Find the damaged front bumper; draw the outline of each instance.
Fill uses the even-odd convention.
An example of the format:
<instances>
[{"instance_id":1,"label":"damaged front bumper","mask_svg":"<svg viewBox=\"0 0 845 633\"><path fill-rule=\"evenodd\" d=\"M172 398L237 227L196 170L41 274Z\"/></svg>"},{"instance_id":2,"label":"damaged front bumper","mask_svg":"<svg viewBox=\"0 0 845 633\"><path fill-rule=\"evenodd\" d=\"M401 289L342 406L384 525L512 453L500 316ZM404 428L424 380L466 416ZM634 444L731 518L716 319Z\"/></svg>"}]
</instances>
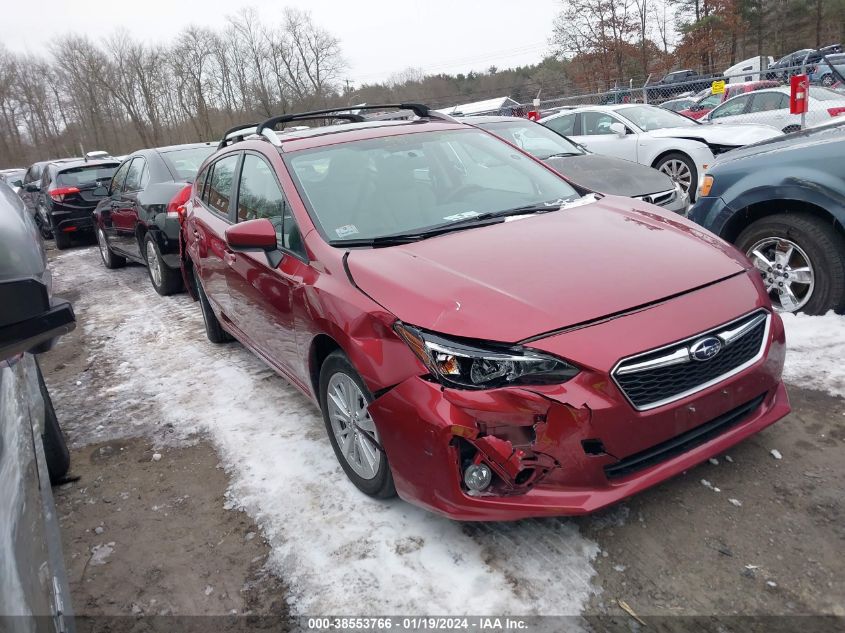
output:
<instances>
[{"instance_id":1,"label":"damaged front bumper","mask_svg":"<svg viewBox=\"0 0 845 633\"><path fill-rule=\"evenodd\" d=\"M774 314L762 358L736 375L669 404L645 411L635 410L608 375L619 349L597 350L596 341L619 341L643 320L651 319L656 315L642 313L572 333L566 333L537 342L540 349L551 352L592 346L598 365L584 368L574 379L560 385L507 387L477 391L448 388L423 375L408 378L376 399L369 407L391 466L397 492L403 499L458 520L513 520L530 517L586 514L611 505L697 465L784 417L791 410L781 376L785 352L782 322ZM484 463L493 471L492 483L482 491L469 490L463 476L469 465ZM693 323L665 325L662 332L649 334L656 339L699 327Z\"/></svg>"}]
</instances>

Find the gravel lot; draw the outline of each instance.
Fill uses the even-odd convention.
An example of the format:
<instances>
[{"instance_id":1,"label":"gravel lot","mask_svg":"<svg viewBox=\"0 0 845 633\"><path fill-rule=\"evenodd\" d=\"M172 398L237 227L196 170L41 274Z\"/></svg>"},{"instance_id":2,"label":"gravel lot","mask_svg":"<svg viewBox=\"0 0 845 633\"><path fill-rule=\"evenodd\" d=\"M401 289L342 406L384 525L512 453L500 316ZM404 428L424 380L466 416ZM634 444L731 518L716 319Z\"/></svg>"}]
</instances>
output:
<instances>
[{"instance_id":1,"label":"gravel lot","mask_svg":"<svg viewBox=\"0 0 845 633\"><path fill-rule=\"evenodd\" d=\"M72 444L73 472L80 480L56 489L75 610L81 615L208 614L318 615L323 614L509 614L614 615L613 625L625 631L635 620L618 606L621 600L638 616L764 614L845 614L845 466L845 402L832 394L790 386L794 414L717 459L599 515L577 519L535 520L504 524L458 524L397 501L375 502L360 495L346 480L334 458L317 410L238 343L214 347L204 336L199 308L184 295L164 299L153 292L142 266L105 271L94 246L50 254L55 293L74 301L79 327L42 360L59 417Z\"/></svg>"}]
</instances>

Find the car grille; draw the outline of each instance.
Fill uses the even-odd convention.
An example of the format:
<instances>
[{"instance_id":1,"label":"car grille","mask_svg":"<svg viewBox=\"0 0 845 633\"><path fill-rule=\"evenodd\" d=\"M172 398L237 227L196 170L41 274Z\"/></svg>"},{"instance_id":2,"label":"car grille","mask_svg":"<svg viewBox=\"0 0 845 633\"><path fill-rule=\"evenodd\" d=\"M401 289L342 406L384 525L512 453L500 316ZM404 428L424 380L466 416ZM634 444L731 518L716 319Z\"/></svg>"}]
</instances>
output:
<instances>
[{"instance_id":1,"label":"car grille","mask_svg":"<svg viewBox=\"0 0 845 633\"><path fill-rule=\"evenodd\" d=\"M676 197L677 193L674 189L666 191L635 197L640 200L659 206L664 206L674 201Z\"/></svg>"},{"instance_id":2,"label":"car grille","mask_svg":"<svg viewBox=\"0 0 845 633\"><path fill-rule=\"evenodd\" d=\"M682 341L620 361L612 372L612 378L636 410L646 410L659 407L697 392L738 373L755 362L762 356L770 322L770 313L760 310L732 322ZM693 359L691 351L698 342L713 338L719 339L721 350L711 358L704 360Z\"/></svg>"},{"instance_id":3,"label":"car grille","mask_svg":"<svg viewBox=\"0 0 845 633\"><path fill-rule=\"evenodd\" d=\"M712 439L749 418L759 407L764 402L765 394L764 394L714 419L691 430L645 450L625 458L604 468L606 476L610 479L622 477L657 464L688 451Z\"/></svg>"}]
</instances>

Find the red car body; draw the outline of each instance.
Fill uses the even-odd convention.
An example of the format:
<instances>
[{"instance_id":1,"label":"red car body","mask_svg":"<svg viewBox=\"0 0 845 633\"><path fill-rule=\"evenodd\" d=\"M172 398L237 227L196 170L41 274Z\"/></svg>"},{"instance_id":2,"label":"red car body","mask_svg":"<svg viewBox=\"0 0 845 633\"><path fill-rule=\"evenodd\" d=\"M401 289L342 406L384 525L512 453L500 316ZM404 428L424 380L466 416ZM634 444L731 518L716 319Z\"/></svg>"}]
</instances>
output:
<instances>
[{"instance_id":1,"label":"red car body","mask_svg":"<svg viewBox=\"0 0 845 633\"><path fill-rule=\"evenodd\" d=\"M681 111L679 113L690 118L697 120L701 119L716 107L725 101L737 95L755 91L762 89L780 86L780 82L772 80L761 80L727 85L724 92L719 95L709 94L704 96L695 104L689 108Z\"/></svg>"},{"instance_id":2,"label":"red car body","mask_svg":"<svg viewBox=\"0 0 845 633\"><path fill-rule=\"evenodd\" d=\"M328 243L316 225L284 158L301 151L364 139L386 139L405 134L466 129L463 124L433 120L403 124L340 126L328 133L304 137L280 135L280 149L265 140L243 140L220 150L209 162L229 154L250 153L262 156L274 169L301 232L303 257L285 253L279 258L233 248L233 214L227 219L209 210L195 188L186 206L182 243L186 276L196 278L222 326L319 405L320 367L330 352L342 349L374 397L369 405L400 498L459 520L510 520L528 517L587 513L619 501L708 459L788 414L790 406L780 377L785 354L783 325L770 306L759 275L734 248L686 220L639 201L608 196L594 203L384 248L339 248ZM739 371L664 405L637 410L611 375L622 360L700 336L757 314L765 317L765 327L752 361ZM477 390L457 388L438 381L395 330L397 321L459 340L505 343L566 359L578 368L576 377L558 384L507 386ZM467 458L492 468L495 484L482 493L468 490L461 476ZM263 233L243 223L240 244L261 244Z\"/></svg>"}]
</instances>

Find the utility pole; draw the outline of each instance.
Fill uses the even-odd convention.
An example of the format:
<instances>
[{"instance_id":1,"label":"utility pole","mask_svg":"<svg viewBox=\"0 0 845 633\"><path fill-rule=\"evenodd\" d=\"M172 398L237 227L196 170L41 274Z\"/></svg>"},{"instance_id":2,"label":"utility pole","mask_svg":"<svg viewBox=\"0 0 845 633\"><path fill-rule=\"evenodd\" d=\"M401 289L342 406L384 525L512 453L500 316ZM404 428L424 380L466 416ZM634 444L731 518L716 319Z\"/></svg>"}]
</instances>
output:
<instances>
[{"instance_id":1,"label":"utility pole","mask_svg":"<svg viewBox=\"0 0 845 633\"><path fill-rule=\"evenodd\" d=\"M353 81L349 79L345 79L346 89L346 93L348 94L351 90L351 81Z\"/></svg>"}]
</instances>

